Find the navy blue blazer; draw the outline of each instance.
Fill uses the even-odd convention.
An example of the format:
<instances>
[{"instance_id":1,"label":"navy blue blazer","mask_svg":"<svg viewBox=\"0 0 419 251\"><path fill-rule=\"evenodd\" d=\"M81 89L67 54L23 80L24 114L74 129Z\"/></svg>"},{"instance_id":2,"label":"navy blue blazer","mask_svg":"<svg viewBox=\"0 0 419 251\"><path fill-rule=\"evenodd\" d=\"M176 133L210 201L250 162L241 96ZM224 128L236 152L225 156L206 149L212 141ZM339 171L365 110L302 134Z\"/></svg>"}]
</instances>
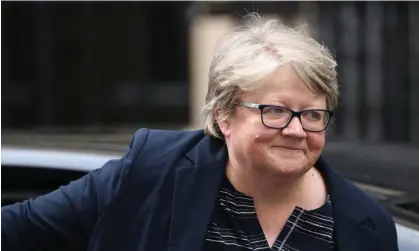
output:
<instances>
[{"instance_id":1,"label":"navy blue blazer","mask_svg":"<svg viewBox=\"0 0 419 251\"><path fill-rule=\"evenodd\" d=\"M101 168L93 171L82 178L49 194L18 204L2 207L1 216L2 237L1 242L3 251L16 250L39 250L56 251L73 250L106 251L198 251L202 249L207 226L217 198L220 183L225 173L225 167L228 156L224 141L204 135L203 131L164 131L140 129L136 133L125 155L120 160L111 160ZM398 250L395 226L391 216L366 194L340 176L320 158L316 166L324 175L333 203L335 226L335 239L338 251L391 251Z\"/></svg>"}]
</instances>

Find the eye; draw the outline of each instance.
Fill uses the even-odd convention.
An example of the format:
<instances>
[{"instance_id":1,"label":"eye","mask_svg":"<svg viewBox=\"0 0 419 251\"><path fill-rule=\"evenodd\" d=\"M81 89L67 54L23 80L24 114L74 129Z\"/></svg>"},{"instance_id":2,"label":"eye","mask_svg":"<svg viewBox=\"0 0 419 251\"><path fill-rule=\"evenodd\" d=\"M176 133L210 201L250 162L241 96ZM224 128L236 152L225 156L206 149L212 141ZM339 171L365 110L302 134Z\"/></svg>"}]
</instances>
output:
<instances>
[{"instance_id":1,"label":"eye","mask_svg":"<svg viewBox=\"0 0 419 251\"><path fill-rule=\"evenodd\" d=\"M306 119L313 121L317 121L322 119L324 112L325 111L305 111L303 115Z\"/></svg>"},{"instance_id":2,"label":"eye","mask_svg":"<svg viewBox=\"0 0 419 251\"><path fill-rule=\"evenodd\" d=\"M286 108L280 107L267 107L264 109L264 113L281 114L287 113L289 112Z\"/></svg>"}]
</instances>

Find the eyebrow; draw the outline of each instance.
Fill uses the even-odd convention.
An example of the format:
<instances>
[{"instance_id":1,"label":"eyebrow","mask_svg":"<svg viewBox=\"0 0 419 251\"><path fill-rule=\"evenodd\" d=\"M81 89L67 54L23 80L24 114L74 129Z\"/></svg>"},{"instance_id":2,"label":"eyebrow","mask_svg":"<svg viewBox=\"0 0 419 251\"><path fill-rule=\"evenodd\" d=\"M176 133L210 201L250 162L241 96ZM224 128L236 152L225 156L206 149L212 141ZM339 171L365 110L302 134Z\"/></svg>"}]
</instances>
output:
<instances>
[{"instance_id":1,"label":"eyebrow","mask_svg":"<svg viewBox=\"0 0 419 251\"><path fill-rule=\"evenodd\" d=\"M285 102L282 100L274 99L276 100L270 100L267 104L266 102L262 102L263 104L268 105L276 105L286 107L291 109L291 106L287 103L289 102ZM304 104L297 110L321 109L327 109L327 107L322 107L318 104L308 104L310 105Z\"/></svg>"}]
</instances>

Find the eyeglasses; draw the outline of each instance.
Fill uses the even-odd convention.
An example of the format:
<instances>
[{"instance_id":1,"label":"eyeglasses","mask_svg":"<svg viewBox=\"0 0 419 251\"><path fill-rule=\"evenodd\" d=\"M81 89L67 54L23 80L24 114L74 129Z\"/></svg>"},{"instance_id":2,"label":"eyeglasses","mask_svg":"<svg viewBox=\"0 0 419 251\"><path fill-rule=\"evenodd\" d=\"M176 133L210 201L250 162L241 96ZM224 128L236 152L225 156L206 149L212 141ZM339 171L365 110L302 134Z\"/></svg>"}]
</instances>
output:
<instances>
[{"instance_id":1,"label":"eyeglasses","mask_svg":"<svg viewBox=\"0 0 419 251\"><path fill-rule=\"evenodd\" d=\"M272 105L258 104L246 102L239 102L238 105L246 107L255 108L261 110L261 118L262 122L266 127L276 129L282 129L288 126L291 121L294 117L298 118L304 130L312 132L320 132L326 129L330 121L330 119L333 115L333 111L322 109L311 109L300 111L294 111L286 107L276 105Z\"/></svg>"}]
</instances>

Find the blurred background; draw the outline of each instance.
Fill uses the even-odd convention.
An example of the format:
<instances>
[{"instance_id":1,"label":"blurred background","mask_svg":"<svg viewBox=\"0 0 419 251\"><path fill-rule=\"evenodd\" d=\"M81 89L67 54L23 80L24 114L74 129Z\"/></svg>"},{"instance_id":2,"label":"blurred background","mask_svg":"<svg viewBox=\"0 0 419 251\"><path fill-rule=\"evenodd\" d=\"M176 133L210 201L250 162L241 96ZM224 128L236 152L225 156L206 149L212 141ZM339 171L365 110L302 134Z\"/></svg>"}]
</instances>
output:
<instances>
[{"instance_id":1,"label":"blurred background","mask_svg":"<svg viewBox=\"0 0 419 251\"><path fill-rule=\"evenodd\" d=\"M324 154L339 171L368 191L392 212L409 223L418 222L419 160L419 31L419 2L285 2L215 2L2 2L1 9L2 152L12 149L66 149L95 152L106 151L117 155L125 149L135 130L141 127L176 129L195 129L203 126L199 116L206 92L207 74L213 48L218 37L230 28L243 22L242 16L255 10L265 18L274 16L293 28L307 22L310 35L330 48L337 57L341 96L334 123L328 131L329 142ZM52 181L41 180L46 174L31 173L33 169L5 175L5 167L18 166L21 159L31 159L22 154L10 157L2 154L2 197L5 184L10 186L8 198L12 201L25 197L27 193L18 198L15 190L24 183L35 182L24 191L40 190L41 185ZM61 173L54 177L64 183L76 177ZM23 165L41 166L28 160ZM6 159L12 163L4 167Z\"/></svg>"},{"instance_id":2,"label":"blurred background","mask_svg":"<svg viewBox=\"0 0 419 251\"><path fill-rule=\"evenodd\" d=\"M419 60L419 31L415 27L419 20L417 2L348 2L344 3L324 2L216 2L2 2L2 96L3 130L35 130L39 132L82 131L93 128L92 132L111 132L119 128L126 128L130 131L141 126L173 127L200 126L201 122L197 122L198 110L206 91L206 73L214 44L218 37L229 28L242 22L242 16L252 11L257 11L264 17L273 16L294 27L306 22L312 36L329 47L336 55L339 65L340 82L342 94L335 125L330 132L332 138L356 141L399 143L419 146L419 85L419 74L417 67Z\"/></svg>"}]
</instances>

